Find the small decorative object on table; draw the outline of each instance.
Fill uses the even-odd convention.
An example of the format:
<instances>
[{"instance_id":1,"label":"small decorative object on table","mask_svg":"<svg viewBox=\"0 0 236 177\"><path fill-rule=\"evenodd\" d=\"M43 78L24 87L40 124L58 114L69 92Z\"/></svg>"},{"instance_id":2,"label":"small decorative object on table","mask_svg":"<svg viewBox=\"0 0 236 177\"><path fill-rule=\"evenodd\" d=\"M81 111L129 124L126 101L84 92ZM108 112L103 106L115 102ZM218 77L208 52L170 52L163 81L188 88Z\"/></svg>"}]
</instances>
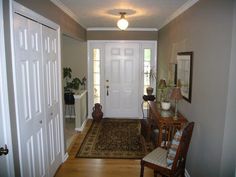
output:
<instances>
[{"instance_id":1,"label":"small decorative object on table","mask_svg":"<svg viewBox=\"0 0 236 177\"><path fill-rule=\"evenodd\" d=\"M170 98L174 100L175 100L175 113L173 119L177 120L178 119L177 112L177 105L179 100L182 99L181 91L179 87L174 87L176 88L173 88L171 95L171 97Z\"/></svg>"},{"instance_id":2,"label":"small decorative object on table","mask_svg":"<svg viewBox=\"0 0 236 177\"><path fill-rule=\"evenodd\" d=\"M161 102L161 108L164 110L169 110L171 106L171 103L168 101L165 101Z\"/></svg>"},{"instance_id":3,"label":"small decorative object on table","mask_svg":"<svg viewBox=\"0 0 236 177\"><path fill-rule=\"evenodd\" d=\"M153 91L153 88L149 86L149 87L146 88L147 95L152 95Z\"/></svg>"},{"instance_id":4,"label":"small decorative object on table","mask_svg":"<svg viewBox=\"0 0 236 177\"><path fill-rule=\"evenodd\" d=\"M92 116L95 121L99 121L103 118L102 105L98 103L95 103L95 106L93 108Z\"/></svg>"}]
</instances>

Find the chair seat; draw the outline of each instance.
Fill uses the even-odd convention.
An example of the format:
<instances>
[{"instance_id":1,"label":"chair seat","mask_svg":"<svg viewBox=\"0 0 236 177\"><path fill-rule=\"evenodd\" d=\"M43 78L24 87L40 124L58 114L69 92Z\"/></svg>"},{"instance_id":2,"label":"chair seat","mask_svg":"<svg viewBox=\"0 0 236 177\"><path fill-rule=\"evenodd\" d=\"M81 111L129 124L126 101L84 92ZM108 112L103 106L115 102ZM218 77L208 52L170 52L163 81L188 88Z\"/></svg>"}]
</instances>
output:
<instances>
[{"instance_id":1,"label":"chair seat","mask_svg":"<svg viewBox=\"0 0 236 177\"><path fill-rule=\"evenodd\" d=\"M167 160L166 162L167 154L167 150L159 147L155 149L144 157L143 160L143 161L154 164L160 166L168 168L167 167Z\"/></svg>"}]
</instances>

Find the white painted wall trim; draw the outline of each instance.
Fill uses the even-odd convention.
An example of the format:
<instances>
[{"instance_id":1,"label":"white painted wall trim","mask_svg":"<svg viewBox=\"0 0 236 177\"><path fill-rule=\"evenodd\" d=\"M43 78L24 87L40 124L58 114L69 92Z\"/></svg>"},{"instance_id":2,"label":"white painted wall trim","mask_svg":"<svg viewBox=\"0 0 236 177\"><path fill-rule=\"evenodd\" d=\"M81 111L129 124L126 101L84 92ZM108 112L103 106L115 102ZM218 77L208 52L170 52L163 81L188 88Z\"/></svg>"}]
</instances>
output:
<instances>
[{"instance_id":1,"label":"white painted wall trim","mask_svg":"<svg viewBox=\"0 0 236 177\"><path fill-rule=\"evenodd\" d=\"M34 20L38 22L39 23L46 25L51 28L56 29L54 30L58 30L59 27L61 27L52 21L48 19L47 19L44 17L29 9L18 3L14 1L13 6L13 12L11 13L15 13L14 12L22 15L26 17Z\"/></svg>"},{"instance_id":2,"label":"white painted wall trim","mask_svg":"<svg viewBox=\"0 0 236 177\"><path fill-rule=\"evenodd\" d=\"M67 152L66 152L63 158L63 162L65 162L67 160L69 156Z\"/></svg>"},{"instance_id":3,"label":"white painted wall trim","mask_svg":"<svg viewBox=\"0 0 236 177\"><path fill-rule=\"evenodd\" d=\"M14 167L14 163L12 143L11 124L10 120L9 105L8 91L7 80L7 72L6 67L7 69L6 62L5 48L4 33L4 27L3 8L3 0L0 0L0 93L5 93L1 95L1 97L0 104L2 112L1 116L3 129L4 134L0 136L4 136L5 144L7 144L9 150L9 154L6 157L7 168L6 170L9 176L9 177L13 177L15 176ZM1 147L4 144L0 144Z\"/></svg>"},{"instance_id":4,"label":"white painted wall trim","mask_svg":"<svg viewBox=\"0 0 236 177\"><path fill-rule=\"evenodd\" d=\"M166 19L166 20L160 27L160 29L166 25L177 17L181 14L185 12L185 11L191 7L200 0L190 0L188 1L184 4L178 9L170 16Z\"/></svg>"},{"instance_id":5,"label":"white painted wall trim","mask_svg":"<svg viewBox=\"0 0 236 177\"><path fill-rule=\"evenodd\" d=\"M87 122L88 118L85 119L87 120L85 120L80 128L75 128L76 131L82 132L85 127L85 126Z\"/></svg>"},{"instance_id":6,"label":"white painted wall trim","mask_svg":"<svg viewBox=\"0 0 236 177\"><path fill-rule=\"evenodd\" d=\"M93 28L87 28L87 31L121 31L121 30L117 28L119 27L115 28L103 27L99 28L101 27L95 27ZM154 31L154 32L159 30L156 28L128 28L124 31Z\"/></svg>"},{"instance_id":7,"label":"white painted wall trim","mask_svg":"<svg viewBox=\"0 0 236 177\"><path fill-rule=\"evenodd\" d=\"M57 6L64 12L77 22L88 31L121 31L117 28L112 28L108 27L102 28L98 27L90 28L86 28L84 24L80 22L79 17L72 12L72 10L65 5L59 0L49 0ZM165 20L165 21L162 25L161 24L159 29L163 27L173 20L178 16L194 5L194 4L198 2L200 0L189 0L185 3ZM156 28L129 28L125 31L158 31L158 29Z\"/></svg>"},{"instance_id":8,"label":"white painted wall trim","mask_svg":"<svg viewBox=\"0 0 236 177\"><path fill-rule=\"evenodd\" d=\"M80 21L76 14L70 9L66 6L59 0L49 0L56 5L58 7L65 13L68 15L74 20L78 23L84 28L86 28Z\"/></svg>"}]
</instances>

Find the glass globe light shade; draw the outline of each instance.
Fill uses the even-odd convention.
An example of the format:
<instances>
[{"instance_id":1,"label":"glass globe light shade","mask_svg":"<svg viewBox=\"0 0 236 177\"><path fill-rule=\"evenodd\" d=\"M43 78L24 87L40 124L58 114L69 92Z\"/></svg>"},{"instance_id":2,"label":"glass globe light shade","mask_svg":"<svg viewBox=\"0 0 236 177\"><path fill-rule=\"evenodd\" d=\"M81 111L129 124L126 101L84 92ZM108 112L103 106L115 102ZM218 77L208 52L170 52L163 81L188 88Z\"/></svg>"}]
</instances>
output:
<instances>
[{"instance_id":1,"label":"glass globe light shade","mask_svg":"<svg viewBox=\"0 0 236 177\"><path fill-rule=\"evenodd\" d=\"M118 28L120 28L122 30L128 29L127 28L129 24L127 20L123 18L122 18L118 20L117 24Z\"/></svg>"}]
</instances>

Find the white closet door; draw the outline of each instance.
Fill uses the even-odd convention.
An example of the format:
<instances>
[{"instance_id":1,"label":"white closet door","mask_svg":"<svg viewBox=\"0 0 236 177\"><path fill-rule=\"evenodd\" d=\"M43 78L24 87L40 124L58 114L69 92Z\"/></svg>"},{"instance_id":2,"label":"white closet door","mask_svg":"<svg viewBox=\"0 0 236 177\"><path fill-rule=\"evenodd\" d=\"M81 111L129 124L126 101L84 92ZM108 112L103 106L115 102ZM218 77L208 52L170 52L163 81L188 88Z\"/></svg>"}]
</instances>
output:
<instances>
[{"instance_id":1,"label":"white closet door","mask_svg":"<svg viewBox=\"0 0 236 177\"><path fill-rule=\"evenodd\" d=\"M41 25L33 21L19 15L15 13L14 18L14 34L15 56L14 67L15 65L15 80L14 87L16 95L17 118L18 124L18 136L20 147L19 146L20 152L21 176L34 177L41 177L46 176L46 161L45 156L46 152L45 129L44 101L43 90L43 78L41 40Z\"/></svg>"},{"instance_id":2,"label":"white closet door","mask_svg":"<svg viewBox=\"0 0 236 177\"><path fill-rule=\"evenodd\" d=\"M42 27L43 34L43 52L44 70L45 94L46 116L47 136L48 140L49 168L49 173L52 177L61 163L62 159L61 154L60 131L59 112L59 91L58 93L59 87L58 82L59 78L58 51L58 45L57 33L56 31L45 26Z\"/></svg>"}]
</instances>

